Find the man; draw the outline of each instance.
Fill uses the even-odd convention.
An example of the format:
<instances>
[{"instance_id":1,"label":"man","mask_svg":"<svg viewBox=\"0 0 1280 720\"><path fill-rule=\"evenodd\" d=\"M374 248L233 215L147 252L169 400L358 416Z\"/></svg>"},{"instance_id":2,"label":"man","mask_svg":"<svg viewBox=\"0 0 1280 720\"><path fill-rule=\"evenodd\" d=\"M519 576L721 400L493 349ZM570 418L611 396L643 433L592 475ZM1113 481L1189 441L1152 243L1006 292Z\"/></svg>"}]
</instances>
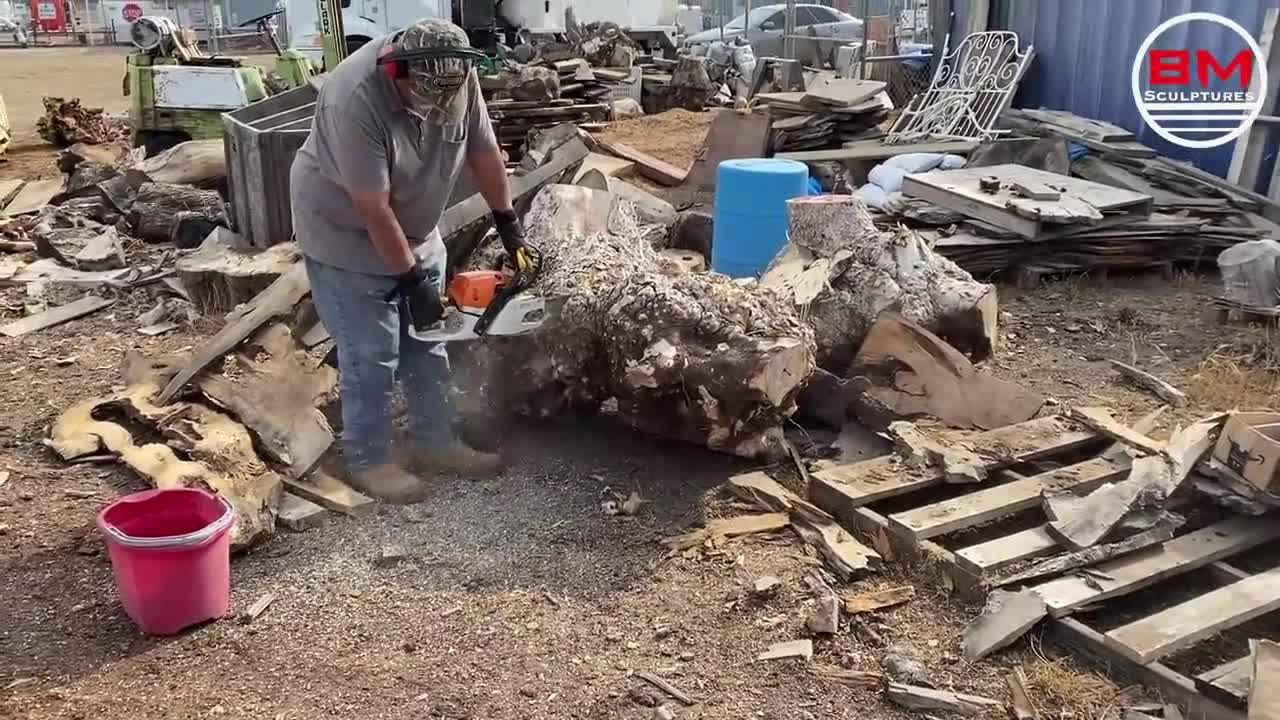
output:
<instances>
[{"instance_id":1,"label":"man","mask_svg":"<svg viewBox=\"0 0 1280 720\"><path fill-rule=\"evenodd\" d=\"M470 473L495 472L499 458L466 447L454 436L447 353L442 345L428 345L407 336L409 324L425 328L439 319L447 253L436 227L464 164L493 212L497 230L512 258L522 251L524 232L513 209L505 168L473 66L477 55L462 29L444 20L422 20L398 34L372 40L329 72L321 89L309 138L298 152L290 172L294 231L305 258L316 309L337 345L343 418L343 453L354 486L386 500L409 500L419 491L420 481L391 461L392 394L398 378L407 398L414 469Z\"/></svg>"}]
</instances>

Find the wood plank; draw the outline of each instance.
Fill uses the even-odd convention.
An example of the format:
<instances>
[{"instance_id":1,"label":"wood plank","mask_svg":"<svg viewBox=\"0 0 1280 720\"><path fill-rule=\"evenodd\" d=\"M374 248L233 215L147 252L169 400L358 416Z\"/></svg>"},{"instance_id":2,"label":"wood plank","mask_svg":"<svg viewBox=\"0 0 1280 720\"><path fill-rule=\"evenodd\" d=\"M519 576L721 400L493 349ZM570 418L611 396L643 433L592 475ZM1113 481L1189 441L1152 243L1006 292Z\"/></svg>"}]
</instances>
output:
<instances>
[{"instance_id":1,"label":"wood plank","mask_svg":"<svg viewBox=\"0 0 1280 720\"><path fill-rule=\"evenodd\" d=\"M1072 409L1071 416L1108 437L1116 441L1138 449L1150 454L1158 454L1166 450L1166 443L1149 439L1145 434L1138 432L1116 420L1107 409L1096 407L1079 407Z\"/></svg>"},{"instance_id":2,"label":"wood plank","mask_svg":"<svg viewBox=\"0 0 1280 720\"><path fill-rule=\"evenodd\" d=\"M885 159L904 154L923 152L965 155L977 148L980 143L967 141L930 142L924 143L889 145L877 140L848 142L845 147L834 149L777 153L774 157L807 162L812 161L845 160L866 160Z\"/></svg>"},{"instance_id":3,"label":"wood plank","mask_svg":"<svg viewBox=\"0 0 1280 720\"><path fill-rule=\"evenodd\" d=\"M289 311L311 291L304 264L298 263L283 274L245 306L224 328L198 350L189 364L172 379L157 398L157 405L167 404L186 384L200 373L210 364L241 343L272 318Z\"/></svg>"},{"instance_id":4,"label":"wood plank","mask_svg":"<svg viewBox=\"0 0 1280 720\"><path fill-rule=\"evenodd\" d=\"M1103 563L1093 568L1108 578L1094 576L1087 581L1074 577L1059 578L1036 586L1035 590L1045 599L1053 616L1064 615L1079 607L1126 595L1164 580L1196 569L1280 537L1280 523L1269 517L1235 517L1167 541L1161 546Z\"/></svg>"},{"instance_id":5,"label":"wood plank","mask_svg":"<svg viewBox=\"0 0 1280 720\"><path fill-rule=\"evenodd\" d=\"M6 200L12 195L16 195L17 191L26 183L25 179L16 178L14 179L0 179L0 210L3 210L6 204Z\"/></svg>"},{"instance_id":6,"label":"wood plank","mask_svg":"<svg viewBox=\"0 0 1280 720\"><path fill-rule=\"evenodd\" d=\"M1274 569L1200 596L1106 633L1105 641L1109 647L1135 662L1146 664L1238 625L1280 608L1280 569Z\"/></svg>"},{"instance_id":7,"label":"wood plank","mask_svg":"<svg viewBox=\"0 0 1280 720\"><path fill-rule=\"evenodd\" d=\"M305 480L284 479L284 485L289 492L332 511L356 517L366 516L374 510L375 501L351 488L337 479L321 471L315 471Z\"/></svg>"},{"instance_id":8,"label":"wood plank","mask_svg":"<svg viewBox=\"0 0 1280 720\"><path fill-rule=\"evenodd\" d=\"M987 488L952 499L889 515L890 523L922 540L982 524L988 521L1040 506L1042 493L1095 488L1101 484L1123 478L1129 473L1129 462L1118 460L1114 462L1103 458L1096 458L1086 462L1054 470L1002 485Z\"/></svg>"},{"instance_id":9,"label":"wood plank","mask_svg":"<svg viewBox=\"0 0 1280 720\"><path fill-rule=\"evenodd\" d=\"M1096 434L1079 428L1065 418L1050 416L1010 426L968 435L964 444L975 453L991 460L988 470L999 469L1022 462L1041 459L1084 447L1099 440ZM908 493L943 482L942 472L936 468L915 470L904 467L895 455L855 463L831 467L814 473L813 479L841 497L843 504L853 507ZM838 517L841 510L825 509Z\"/></svg>"},{"instance_id":10,"label":"wood plank","mask_svg":"<svg viewBox=\"0 0 1280 720\"><path fill-rule=\"evenodd\" d=\"M716 110L705 140L697 155L687 176L687 181L695 187L710 189L715 187L719 164L728 160L754 158L763 158L768 150L772 120L768 112L744 113L722 108Z\"/></svg>"},{"instance_id":11,"label":"wood plank","mask_svg":"<svg viewBox=\"0 0 1280 720\"><path fill-rule=\"evenodd\" d=\"M959 550L955 552L959 566L976 575L987 574L1021 561L1049 554L1060 547L1044 526L1035 528L1000 537Z\"/></svg>"},{"instance_id":12,"label":"wood plank","mask_svg":"<svg viewBox=\"0 0 1280 720\"><path fill-rule=\"evenodd\" d=\"M113 304L113 300L93 295L87 295L77 300L0 326L0 334L9 337L16 337L58 325L103 309Z\"/></svg>"},{"instance_id":13,"label":"wood plank","mask_svg":"<svg viewBox=\"0 0 1280 720\"><path fill-rule=\"evenodd\" d=\"M642 175L660 184L673 187L683 184L687 176L688 171L676 167L668 163L622 143L613 143L602 140L598 140L601 147L607 151L619 157L635 162L637 166L637 171Z\"/></svg>"},{"instance_id":14,"label":"wood plank","mask_svg":"<svg viewBox=\"0 0 1280 720\"><path fill-rule=\"evenodd\" d=\"M863 545L836 523L833 517L820 508L783 487L763 472L752 472L732 477L729 482L730 490L740 497L773 512L789 513L793 530L822 556L828 568L846 581L867 570L879 570L883 564L881 556L875 551Z\"/></svg>"},{"instance_id":15,"label":"wood plank","mask_svg":"<svg viewBox=\"0 0 1280 720\"><path fill-rule=\"evenodd\" d=\"M1040 214L1049 216L1051 210L1062 203L1034 201L1019 197L1006 187L1013 182L1039 182L1065 189L1064 199L1085 203L1098 211L1115 213L1126 209L1145 217L1151 213L1152 197L1080 179L1013 164L951 170L936 170L906 176L902 190L906 196L920 198L984 221L1033 240L1041 236L1046 227L1046 223L1023 216L1008 209L1011 202L1025 209L1042 209ZM984 192L979 185L984 177L997 177L1004 186L997 192ZM1066 228L1047 225L1054 230L1078 230L1079 226ZM1091 227L1101 224L1095 220Z\"/></svg>"},{"instance_id":16,"label":"wood plank","mask_svg":"<svg viewBox=\"0 0 1280 720\"><path fill-rule=\"evenodd\" d=\"M319 526L328 512L324 507L291 493L283 493L277 512L277 523L291 530L300 531Z\"/></svg>"},{"instance_id":17,"label":"wood plank","mask_svg":"<svg viewBox=\"0 0 1280 720\"><path fill-rule=\"evenodd\" d=\"M0 214L0 217L9 217L38 211L47 204L62 191L64 180L60 177L55 178L32 180L25 183Z\"/></svg>"},{"instance_id":18,"label":"wood plank","mask_svg":"<svg viewBox=\"0 0 1280 720\"><path fill-rule=\"evenodd\" d=\"M1239 702L1244 702L1247 698L1251 687L1253 674L1253 659L1251 655L1227 662L1196 677L1197 686L1205 693L1224 695Z\"/></svg>"},{"instance_id":19,"label":"wood plank","mask_svg":"<svg viewBox=\"0 0 1280 720\"><path fill-rule=\"evenodd\" d=\"M1050 618L1047 622L1051 637L1056 643L1077 651L1102 667L1121 683L1139 683L1152 688L1161 694L1166 702L1175 702L1184 707L1189 718L1202 718L1206 720L1245 720L1245 714L1198 693L1194 681L1158 662L1142 665L1134 664L1105 645L1102 635L1073 618Z\"/></svg>"},{"instance_id":20,"label":"wood plank","mask_svg":"<svg viewBox=\"0 0 1280 720\"><path fill-rule=\"evenodd\" d=\"M1226 178L1231 182L1254 190L1260 173L1270 128L1260 123L1249 124L1236 140ZM1267 65L1267 87L1262 87L1262 73L1254 72L1248 89L1256 98L1271 98L1270 108L1280 89L1280 51L1277 47L1277 34L1280 30L1280 8L1268 8L1265 13L1258 44L1262 54L1261 61Z\"/></svg>"},{"instance_id":21,"label":"wood plank","mask_svg":"<svg viewBox=\"0 0 1280 720\"><path fill-rule=\"evenodd\" d=\"M886 83L878 81L838 78L831 75L825 75L810 83L800 100L801 104L838 107L849 107L870 99L885 89Z\"/></svg>"},{"instance_id":22,"label":"wood plank","mask_svg":"<svg viewBox=\"0 0 1280 720\"><path fill-rule=\"evenodd\" d=\"M1126 129L1104 121L1079 116L1066 111L1050 110L1037 110L1025 109L1020 112L1025 115L1040 122L1063 127L1100 142L1123 141L1132 140L1136 137Z\"/></svg>"}]
</instances>

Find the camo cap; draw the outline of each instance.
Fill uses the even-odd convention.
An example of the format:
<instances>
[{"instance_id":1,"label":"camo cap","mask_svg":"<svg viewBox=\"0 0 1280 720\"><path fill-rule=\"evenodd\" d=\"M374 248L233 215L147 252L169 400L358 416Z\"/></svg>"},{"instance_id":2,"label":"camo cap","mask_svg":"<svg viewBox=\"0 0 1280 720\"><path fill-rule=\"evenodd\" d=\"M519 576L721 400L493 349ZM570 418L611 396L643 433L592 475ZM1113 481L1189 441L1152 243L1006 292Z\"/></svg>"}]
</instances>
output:
<instances>
[{"instance_id":1,"label":"camo cap","mask_svg":"<svg viewBox=\"0 0 1280 720\"><path fill-rule=\"evenodd\" d=\"M408 61L408 91L412 108L429 121L438 124L461 123L465 115L467 100L464 90L472 73L473 61L464 57L444 55L438 58L427 58ZM405 50L434 49L445 50L470 48L468 37L462 28L446 20L432 18L418 21L404 30L399 41L399 48Z\"/></svg>"}]
</instances>

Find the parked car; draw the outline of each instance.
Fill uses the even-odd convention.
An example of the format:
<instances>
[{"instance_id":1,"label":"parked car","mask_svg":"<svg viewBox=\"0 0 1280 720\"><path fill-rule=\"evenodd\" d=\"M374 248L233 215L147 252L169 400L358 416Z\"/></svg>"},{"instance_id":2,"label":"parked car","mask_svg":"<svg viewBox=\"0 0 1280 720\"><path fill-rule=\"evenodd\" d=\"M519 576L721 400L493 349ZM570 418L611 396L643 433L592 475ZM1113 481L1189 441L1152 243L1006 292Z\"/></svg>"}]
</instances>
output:
<instances>
[{"instance_id":1,"label":"parked car","mask_svg":"<svg viewBox=\"0 0 1280 720\"><path fill-rule=\"evenodd\" d=\"M775 4L752 8L749 17L739 16L725 25L723 32L723 40L730 43L744 36L757 57L780 56L783 49L783 36L786 23L786 4ZM819 37L858 41L863 38L863 22L839 10L816 4L796 4L795 9L795 34L807 35L812 27ZM721 30L717 28L689 36L685 44L696 54L703 54L711 44L722 39Z\"/></svg>"}]
</instances>

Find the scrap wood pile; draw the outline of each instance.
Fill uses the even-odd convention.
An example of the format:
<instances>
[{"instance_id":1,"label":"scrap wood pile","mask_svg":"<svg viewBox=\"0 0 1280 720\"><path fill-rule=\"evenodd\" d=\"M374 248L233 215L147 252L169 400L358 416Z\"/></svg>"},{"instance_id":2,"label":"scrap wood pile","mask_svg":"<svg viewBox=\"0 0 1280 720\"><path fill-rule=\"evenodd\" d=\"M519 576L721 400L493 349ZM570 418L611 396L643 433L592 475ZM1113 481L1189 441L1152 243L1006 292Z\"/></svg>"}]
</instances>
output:
<instances>
[{"instance_id":1,"label":"scrap wood pile","mask_svg":"<svg viewBox=\"0 0 1280 720\"><path fill-rule=\"evenodd\" d=\"M834 73L822 72L809 81L804 91L791 92L759 93L754 96L754 107L767 109L773 120L770 146L773 152L784 152L838 147L847 142L875 138L883 135L879 125L887 119L893 106L884 92L884 82L838 78Z\"/></svg>"},{"instance_id":2,"label":"scrap wood pile","mask_svg":"<svg viewBox=\"0 0 1280 720\"><path fill-rule=\"evenodd\" d=\"M964 170L938 171L911 176L903 182L902 191L909 201L887 212L917 228L926 228L938 251L980 276L1018 268L1035 274L1104 269L1130 269L1211 266L1222 251L1240 243L1277 235L1280 204L1186 164L1161 157L1121 127L1060 111L1006 110L1001 119L1015 134L975 148Z\"/></svg>"},{"instance_id":3,"label":"scrap wood pile","mask_svg":"<svg viewBox=\"0 0 1280 720\"><path fill-rule=\"evenodd\" d=\"M43 97L45 114L37 120L37 131L41 138L57 147L66 147L77 143L98 144L108 144L128 136L129 129L127 121L107 116L102 108L85 108L76 97L70 100L59 97Z\"/></svg>"}]
</instances>

